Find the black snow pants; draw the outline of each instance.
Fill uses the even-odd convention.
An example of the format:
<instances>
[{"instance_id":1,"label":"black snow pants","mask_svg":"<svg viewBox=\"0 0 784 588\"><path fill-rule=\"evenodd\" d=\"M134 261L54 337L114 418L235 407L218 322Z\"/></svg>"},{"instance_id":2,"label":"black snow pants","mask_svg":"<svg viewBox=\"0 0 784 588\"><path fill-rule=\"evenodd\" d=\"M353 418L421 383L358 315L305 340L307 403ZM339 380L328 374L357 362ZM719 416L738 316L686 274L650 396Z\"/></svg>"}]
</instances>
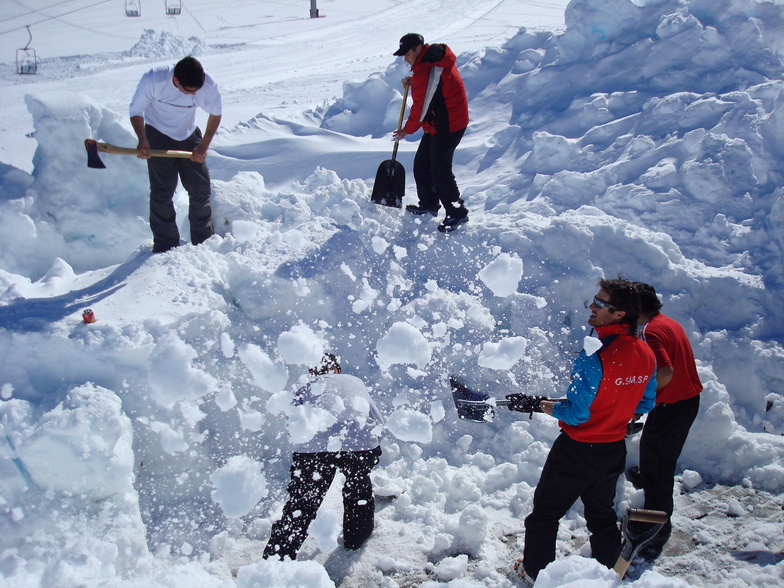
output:
<instances>
[{"instance_id":1,"label":"black snow pants","mask_svg":"<svg viewBox=\"0 0 784 588\"><path fill-rule=\"evenodd\" d=\"M371 469L378 463L382 448L378 447L372 450L338 452L294 453L290 481L288 487L289 497L280 519L273 524L271 535L263 554L264 559L272 557L296 559L296 555L307 536L307 530L314 519L338 469L345 475L345 482L342 492L344 509L343 526L343 541L346 549L358 549L373 532L375 503L370 475Z\"/></svg>"},{"instance_id":2,"label":"black snow pants","mask_svg":"<svg viewBox=\"0 0 784 588\"><path fill-rule=\"evenodd\" d=\"M534 494L533 512L525 519L525 539L523 563L526 572L533 577L555 559L557 533L560 520L578 499L582 499L587 526L590 533L590 541L593 558L608 567L613 568L621 549L621 536L614 507L617 480L625 468L626 448L624 440L606 443L586 443L573 440L564 432L555 441L544 466Z\"/></svg>"},{"instance_id":3,"label":"black snow pants","mask_svg":"<svg viewBox=\"0 0 784 588\"><path fill-rule=\"evenodd\" d=\"M677 461L682 451L692 425L699 411L700 396L696 396L670 404L659 404L648 414L640 442L640 471L645 498L645 509L661 510L671 516L674 508L673 490ZM651 543L663 546L671 534L672 527L669 520Z\"/></svg>"},{"instance_id":4,"label":"black snow pants","mask_svg":"<svg viewBox=\"0 0 784 588\"><path fill-rule=\"evenodd\" d=\"M454 204L459 201L460 193L452 169L453 159L455 151L465 133L465 129L453 132L433 134L424 133L416 153L414 161L414 175L420 206L433 210L438 210L442 204L449 214L454 208Z\"/></svg>"}]
</instances>

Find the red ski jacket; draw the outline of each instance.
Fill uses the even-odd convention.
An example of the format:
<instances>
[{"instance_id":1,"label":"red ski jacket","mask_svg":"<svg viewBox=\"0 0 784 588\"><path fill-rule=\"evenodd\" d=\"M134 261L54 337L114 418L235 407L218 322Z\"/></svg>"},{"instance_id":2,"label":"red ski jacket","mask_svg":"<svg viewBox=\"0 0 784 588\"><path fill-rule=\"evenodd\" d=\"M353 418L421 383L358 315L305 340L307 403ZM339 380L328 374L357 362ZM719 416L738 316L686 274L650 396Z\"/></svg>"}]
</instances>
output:
<instances>
[{"instance_id":1,"label":"red ski jacket","mask_svg":"<svg viewBox=\"0 0 784 588\"><path fill-rule=\"evenodd\" d=\"M692 349L686 333L680 324L665 315L659 313L650 320L644 327L641 335L655 353L658 368L669 366L673 367L673 377L667 385L657 391L657 404L676 402L694 397L702 391L703 387L699 379Z\"/></svg>"},{"instance_id":2,"label":"red ski jacket","mask_svg":"<svg viewBox=\"0 0 784 588\"><path fill-rule=\"evenodd\" d=\"M627 425L635 413L641 414L649 412L654 406L656 391L656 366L653 352L644 341L628 333L628 325L618 323L595 328L604 347L590 356L583 350L575 361L572 372L572 379L567 392L567 400L556 403L553 413L563 431L575 441L590 443L601 443L619 441L625 438Z\"/></svg>"},{"instance_id":3,"label":"red ski jacket","mask_svg":"<svg viewBox=\"0 0 784 588\"><path fill-rule=\"evenodd\" d=\"M447 45L441 44L424 45L417 61L412 67L412 79L411 92L413 104L404 129L407 134L413 134L421 127L427 133L434 134L458 131L466 128L469 122L468 101L463 81L456 67L456 56Z\"/></svg>"}]
</instances>

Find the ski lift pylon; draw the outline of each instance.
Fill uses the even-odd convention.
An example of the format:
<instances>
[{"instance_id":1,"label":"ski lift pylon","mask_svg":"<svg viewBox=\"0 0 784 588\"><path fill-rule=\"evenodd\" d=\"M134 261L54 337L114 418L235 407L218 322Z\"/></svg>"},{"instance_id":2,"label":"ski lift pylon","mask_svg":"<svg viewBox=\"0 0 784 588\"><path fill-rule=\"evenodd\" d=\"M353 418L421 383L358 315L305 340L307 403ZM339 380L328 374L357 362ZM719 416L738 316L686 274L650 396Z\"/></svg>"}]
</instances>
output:
<instances>
[{"instance_id":1,"label":"ski lift pylon","mask_svg":"<svg viewBox=\"0 0 784 588\"><path fill-rule=\"evenodd\" d=\"M180 15L181 13L182 4L181 0L165 0L166 14L169 15Z\"/></svg>"},{"instance_id":2,"label":"ski lift pylon","mask_svg":"<svg viewBox=\"0 0 784 588\"><path fill-rule=\"evenodd\" d=\"M27 45L23 48L17 50L16 57L17 73L19 74L32 75L37 73L37 58L35 49L31 48L30 44L32 41L32 34L30 30L30 26L26 26L28 32L29 38Z\"/></svg>"},{"instance_id":3,"label":"ski lift pylon","mask_svg":"<svg viewBox=\"0 0 784 588\"><path fill-rule=\"evenodd\" d=\"M125 0L125 13L127 17L141 17L141 0Z\"/></svg>"}]
</instances>

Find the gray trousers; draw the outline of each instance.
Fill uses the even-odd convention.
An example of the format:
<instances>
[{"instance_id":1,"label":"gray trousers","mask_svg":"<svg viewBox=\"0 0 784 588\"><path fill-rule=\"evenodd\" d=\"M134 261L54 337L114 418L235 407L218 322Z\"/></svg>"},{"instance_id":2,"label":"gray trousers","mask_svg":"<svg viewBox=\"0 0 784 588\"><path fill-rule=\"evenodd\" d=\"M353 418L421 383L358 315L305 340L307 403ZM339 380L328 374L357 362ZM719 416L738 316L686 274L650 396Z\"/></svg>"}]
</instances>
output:
<instances>
[{"instance_id":1,"label":"gray trousers","mask_svg":"<svg viewBox=\"0 0 784 588\"><path fill-rule=\"evenodd\" d=\"M211 192L209 171L205 163L197 163L188 159L153 157L147 160L150 183L150 225L153 235L153 251L162 252L179 245L180 237L176 221L176 216L173 198L179 179L189 195L189 215L191 242L195 245L204 241L214 234L211 213L210 196ZM191 136L181 142L171 138L149 125L144 125L151 149L176 150L191 151L200 144L202 137L201 131L197 128Z\"/></svg>"}]
</instances>

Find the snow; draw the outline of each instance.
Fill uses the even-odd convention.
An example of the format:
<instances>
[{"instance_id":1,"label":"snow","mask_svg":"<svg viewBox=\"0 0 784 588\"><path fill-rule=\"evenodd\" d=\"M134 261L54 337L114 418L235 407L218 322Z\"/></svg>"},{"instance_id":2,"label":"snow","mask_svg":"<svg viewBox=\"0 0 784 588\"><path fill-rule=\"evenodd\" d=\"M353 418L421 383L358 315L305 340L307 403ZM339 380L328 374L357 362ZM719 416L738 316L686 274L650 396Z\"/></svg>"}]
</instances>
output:
<instances>
[{"instance_id":1,"label":"snow","mask_svg":"<svg viewBox=\"0 0 784 588\"><path fill-rule=\"evenodd\" d=\"M189 0L177 18L146 2L139 18L125 18L118 3L26 1L6 5L0 43L4 119L0 129L0 508L0 578L8 586L384 586L512 587L511 563L522 554L523 524L558 424L540 414L528 419L497 406L492 423L467 423L456 418L447 376L458 373L495 398L517 390L555 398L564 394L574 351L597 349L586 323L599 278L619 275L652 283L663 298L665 312L683 324L692 342L703 384L700 412L679 462L673 539L653 566L634 562L624 585L639 587L783 585L782 494L784 490L784 198L781 190L784 149L784 2L746 0L469 0L424 4L408 0L323 0L319 19L308 19L308 3ZM163 255L150 255L146 169L135 157L101 154L107 170L87 169L83 139L135 146L126 108L142 72L188 53L196 53L224 91L225 118L209 154L217 235L196 248L188 244ZM285 500L292 442L330 426L328 415L293 411L290 399L324 349L340 356L345 371L365 380L387 421L381 461L372 473L377 497L376 532L357 553L342 549L340 485L331 488L297 562L260 561L260 554ZM429 41L446 41L456 53L469 95L472 122L456 156L455 171L471 220L453 235L438 234L435 222L369 203L375 170L391 153L407 66L390 54L412 27ZM580 504L561 521L557 559L540 574L537 586L621 587L617 576L592 560ZM15 74L14 53L28 42L29 24L40 64L35 76ZM415 201L412 166L417 136L401 143L398 158L407 171L407 204ZM616 502L618 512L643 505L642 493L621 477ZM180 222L187 218L187 196L180 190L175 199ZM638 439L628 440L628 466L637 465ZM98 322L82 323L85 308L92 308Z\"/></svg>"}]
</instances>

